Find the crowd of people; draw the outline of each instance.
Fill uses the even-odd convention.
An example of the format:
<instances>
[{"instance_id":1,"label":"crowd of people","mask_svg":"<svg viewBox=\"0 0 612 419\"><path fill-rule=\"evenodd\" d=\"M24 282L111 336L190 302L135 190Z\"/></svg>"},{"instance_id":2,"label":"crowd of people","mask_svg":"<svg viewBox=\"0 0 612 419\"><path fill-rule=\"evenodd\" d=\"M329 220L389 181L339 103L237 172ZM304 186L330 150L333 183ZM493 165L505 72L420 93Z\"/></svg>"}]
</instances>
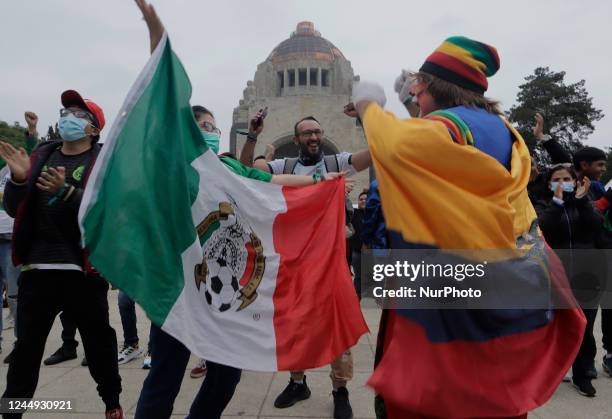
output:
<instances>
[{"instance_id":1,"label":"crowd of people","mask_svg":"<svg viewBox=\"0 0 612 419\"><path fill-rule=\"evenodd\" d=\"M85 354L81 364L88 367L106 408L106 419L124 418L120 402L121 382L118 365L143 357L143 368L149 370L138 399L135 418L170 418L190 356L188 347L152 323L146 347L138 337L135 302L120 289L117 302L123 330L123 346L118 349L116 333L109 323L108 284L88 261L86 250L82 248L77 213L90 174L102 145L99 141L106 123L102 107L73 90L63 91L58 126L61 141L38 141L36 113L25 112L27 127L24 149L0 141L0 157L6 164L1 185L4 211L0 212L0 271L11 314L4 322L14 322L15 345L3 362L9 364L4 398L33 398L36 389L46 341L58 313L62 324L62 346L43 362L47 366L77 358L76 330L80 332ZM274 147L254 158L255 147L264 127L263 110L251 117L246 142L238 158L226 152L218 157L235 174L260 181L299 187L354 174L373 165L382 180L394 176L386 158L401 166L403 149L385 146L380 137L435 135L455 145L467 146L489 156L502 174L512 170L514 142L522 142L504 122L498 104L484 96L488 78L500 67L496 51L485 45L488 56L474 54L470 61L465 58L466 51L483 50L482 44L465 38L432 54L418 72L402 71L394 88L411 116L409 128L389 128L398 121L378 112L387 99L378 85L364 82L355 84L353 98L343 111L363 124L369 146L358 152L323 155L324 128L314 116L296 115L293 140L298 150L298 158L274 158ZM610 211L612 190L605 190L600 180L605 170L606 153L594 147L583 147L572 156L552 137L544 132L544 117L536 114L534 134L553 164L539 168L532 159L530 182L522 186L537 213L537 221L548 246L558 251L573 288L604 292L608 260L603 253L595 270L602 275L590 283L572 274L581 270L578 250L610 249L612 242ZM377 179L359 194L355 209L348 198L353 182L347 179L347 263L352 269L356 294L362 298L362 251L406 246L406 242L418 242L401 233L405 224L409 230L414 224L385 184L382 188ZM189 418L219 418L234 395L242 370L201 359L190 372L193 378L205 377L189 411ZM592 329L600 301L589 292L582 302L580 293L575 293L586 319L586 330L572 369L571 380L582 396L594 397L596 344ZM349 347L330 366L335 419L353 418L347 385L353 376L353 358ZM288 384L274 401L275 408L286 409L311 396L304 371L291 371ZM218 153L220 136L212 110L197 104L191 108L206 144ZM612 377L612 309L602 305L603 370ZM143 0L136 0L149 28L152 52L163 35L163 27L153 8ZM393 417L391 404L377 396L376 409L378 418ZM376 364L384 357L385 327L387 320L383 314ZM429 232L440 248L448 247L433 227ZM448 56L455 54L464 66L449 65ZM4 418L21 418L21 413L2 413ZM466 75L461 72L473 65ZM426 165L417 169L427 171Z\"/></svg>"},{"instance_id":2,"label":"crowd of people","mask_svg":"<svg viewBox=\"0 0 612 419\"><path fill-rule=\"evenodd\" d=\"M543 133L544 118L539 113L535 117L534 135L548 153L552 164L540 171L534 164L529 187L530 198L537 212L540 227L547 242L560 256L576 297L581 305L587 321L584 338L573 366L571 380L581 395L595 397L596 391L591 381L598 377L595 366L596 346L593 329L599 303L603 299L601 311L603 340L605 352L602 358L602 369L609 374L612 370L612 357L610 342L612 334L610 318L611 313L606 303L606 282L608 257L606 253L593 252L594 249L610 249L612 231L605 222L609 214L609 207L612 202L612 189L606 191L600 180L606 169L606 155L604 151L594 147L583 147L571 156L551 135ZM581 272L591 272L597 274L592 278L583 278Z\"/></svg>"}]
</instances>

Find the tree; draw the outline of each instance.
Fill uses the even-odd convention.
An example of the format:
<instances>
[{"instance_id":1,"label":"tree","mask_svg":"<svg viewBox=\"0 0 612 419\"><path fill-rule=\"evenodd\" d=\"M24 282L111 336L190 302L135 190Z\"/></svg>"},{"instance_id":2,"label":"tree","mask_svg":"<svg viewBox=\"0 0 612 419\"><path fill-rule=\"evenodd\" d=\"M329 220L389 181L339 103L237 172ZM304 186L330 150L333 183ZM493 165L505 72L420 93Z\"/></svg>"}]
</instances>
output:
<instances>
[{"instance_id":1,"label":"tree","mask_svg":"<svg viewBox=\"0 0 612 419\"><path fill-rule=\"evenodd\" d=\"M25 146L25 133L26 129L20 126L16 121L12 127L6 122L0 120L0 140L5 141L15 146L21 147Z\"/></svg>"},{"instance_id":2,"label":"tree","mask_svg":"<svg viewBox=\"0 0 612 419\"><path fill-rule=\"evenodd\" d=\"M537 67L533 73L525 78L526 83L519 86L519 92L517 96L517 104L510 109L509 118L515 124L531 150L535 151L534 155L538 161L542 161L543 157L538 149L535 149L535 139L532 132L535 112L539 112L543 115L545 122L545 132L549 132L553 136L572 154L582 146L582 142L594 131L593 123L604 117L603 112L593 106L592 99L585 88L585 81L581 80L575 83L566 85L564 80L565 72L555 72L546 67Z\"/></svg>"}]
</instances>

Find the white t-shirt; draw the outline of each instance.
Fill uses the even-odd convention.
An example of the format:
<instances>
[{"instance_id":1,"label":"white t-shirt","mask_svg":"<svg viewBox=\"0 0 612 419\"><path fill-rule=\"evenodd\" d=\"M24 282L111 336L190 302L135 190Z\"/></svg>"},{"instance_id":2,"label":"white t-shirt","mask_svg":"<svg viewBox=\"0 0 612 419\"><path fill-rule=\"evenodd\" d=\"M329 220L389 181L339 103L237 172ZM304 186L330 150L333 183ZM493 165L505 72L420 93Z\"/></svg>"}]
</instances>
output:
<instances>
[{"instance_id":1,"label":"white t-shirt","mask_svg":"<svg viewBox=\"0 0 612 419\"><path fill-rule=\"evenodd\" d=\"M6 185L10 178L10 172L7 165L0 171L0 234L12 233L14 220L5 212L2 202L3 201L4 189Z\"/></svg>"},{"instance_id":2,"label":"white t-shirt","mask_svg":"<svg viewBox=\"0 0 612 419\"><path fill-rule=\"evenodd\" d=\"M321 159L316 165L304 166L298 161L294 167L293 174L300 175L310 176L315 173L326 174L327 170L324 159ZM338 163L339 171L348 171L348 177L353 175L357 172L351 163L350 164L352 154L347 152L342 152L335 155ZM286 158L278 159L268 162L268 166L273 174L283 174Z\"/></svg>"}]
</instances>

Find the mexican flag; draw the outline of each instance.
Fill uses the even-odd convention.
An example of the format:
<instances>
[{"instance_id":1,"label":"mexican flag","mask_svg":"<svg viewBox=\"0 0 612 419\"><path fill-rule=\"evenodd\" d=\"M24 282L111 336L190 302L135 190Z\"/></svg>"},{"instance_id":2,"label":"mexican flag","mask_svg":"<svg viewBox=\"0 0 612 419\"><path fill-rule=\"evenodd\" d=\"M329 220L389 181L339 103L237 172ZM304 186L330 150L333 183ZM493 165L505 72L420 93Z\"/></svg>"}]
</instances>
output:
<instances>
[{"instance_id":1,"label":"mexican flag","mask_svg":"<svg viewBox=\"0 0 612 419\"><path fill-rule=\"evenodd\" d=\"M265 371L306 369L328 364L358 340L367 330L352 283L345 256L344 185L343 180L329 181L303 188L290 188L240 176L229 170L205 144L190 107L191 85L165 34L127 97L95 164L80 207L79 218L84 244L89 252L92 265L108 280L141 305L153 323L180 341L196 355L211 361L245 369Z\"/></svg>"}]
</instances>

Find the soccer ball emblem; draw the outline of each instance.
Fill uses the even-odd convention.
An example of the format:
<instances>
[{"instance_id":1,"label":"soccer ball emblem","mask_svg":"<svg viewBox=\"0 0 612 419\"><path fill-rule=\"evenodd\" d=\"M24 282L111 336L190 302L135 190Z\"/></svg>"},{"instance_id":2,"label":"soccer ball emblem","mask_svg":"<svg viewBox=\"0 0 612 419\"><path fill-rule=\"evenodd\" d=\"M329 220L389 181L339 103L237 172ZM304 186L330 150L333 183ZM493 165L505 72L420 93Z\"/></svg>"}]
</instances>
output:
<instances>
[{"instance_id":1,"label":"soccer ball emblem","mask_svg":"<svg viewBox=\"0 0 612 419\"><path fill-rule=\"evenodd\" d=\"M237 293L239 289L239 284L234 272L223 257L219 257L208 262L209 278L206 283L205 296L207 303L213 308L220 312L224 312L230 309L236 301Z\"/></svg>"},{"instance_id":2,"label":"soccer ball emblem","mask_svg":"<svg viewBox=\"0 0 612 419\"><path fill-rule=\"evenodd\" d=\"M265 257L262 242L229 202L220 202L218 211L211 212L197 227L199 238L207 237L202 245L203 257L202 263L194 265L194 277L197 291L203 293L206 303L212 310L217 312L240 311L249 306L258 297L257 290L263 278L265 267Z\"/></svg>"}]
</instances>

